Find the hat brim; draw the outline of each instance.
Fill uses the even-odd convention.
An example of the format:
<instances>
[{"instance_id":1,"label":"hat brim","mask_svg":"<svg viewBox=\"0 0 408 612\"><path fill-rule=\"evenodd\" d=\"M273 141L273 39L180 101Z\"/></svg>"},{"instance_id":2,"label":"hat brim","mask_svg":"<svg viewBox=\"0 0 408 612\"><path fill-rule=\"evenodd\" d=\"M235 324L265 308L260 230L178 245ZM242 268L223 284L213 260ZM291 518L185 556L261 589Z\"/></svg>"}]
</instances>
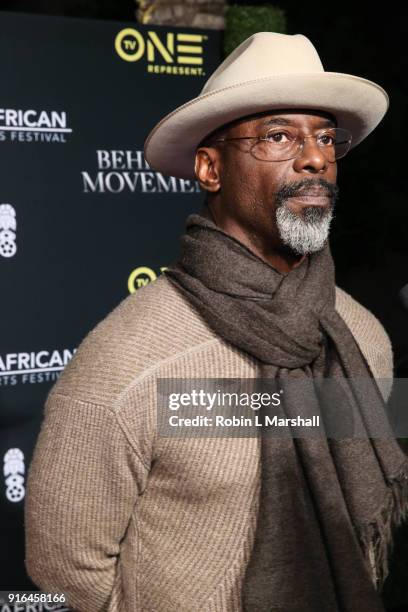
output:
<instances>
[{"instance_id":1,"label":"hat brim","mask_svg":"<svg viewBox=\"0 0 408 612\"><path fill-rule=\"evenodd\" d=\"M196 148L204 137L219 127L241 117L275 109L313 109L331 112L336 117L338 126L348 129L352 134L351 148L355 147L371 133L383 118L389 106L389 96L383 88L370 80L347 74L326 71L319 73L310 73L275 75L235 84L197 97L187 102L167 115L151 130L144 144L144 157L151 168L165 175L188 179L196 179L194 168Z\"/></svg>"}]
</instances>

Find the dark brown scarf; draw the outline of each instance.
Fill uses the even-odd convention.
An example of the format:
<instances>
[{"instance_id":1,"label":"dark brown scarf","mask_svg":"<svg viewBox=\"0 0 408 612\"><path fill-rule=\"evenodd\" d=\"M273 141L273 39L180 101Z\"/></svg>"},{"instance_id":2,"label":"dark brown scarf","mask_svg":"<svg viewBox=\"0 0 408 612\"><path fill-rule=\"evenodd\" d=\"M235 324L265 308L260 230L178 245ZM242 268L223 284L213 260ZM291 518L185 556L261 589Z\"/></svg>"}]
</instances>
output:
<instances>
[{"instance_id":1,"label":"dark brown scarf","mask_svg":"<svg viewBox=\"0 0 408 612\"><path fill-rule=\"evenodd\" d=\"M394 438L376 437L362 438L262 437L261 451L262 473L258 521L254 545L242 587L242 604L245 612L380 612L384 609L379 592L388 571L388 558L393 528L400 523L408 507L408 467L405 455ZM385 408L378 386L350 330L335 309L335 272L329 245L308 257L288 274L280 273L222 230L213 222L210 211L205 205L200 214L191 214L187 219L180 260L165 271L166 275L192 304L216 333L260 362L260 378L277 380L287 392L283 406L283 416L310 415L323 406L312 381L324 377L341 379L347 388L347 400L361 419L360 425L370 432L370 419L384 418ZM310 384L300 398L285 384L298 378ZM363 387L352 387L350 379L361 377L368 382ZM346 395L336 402L337 411L344 409Z\"/></svg>"}]
</instances>

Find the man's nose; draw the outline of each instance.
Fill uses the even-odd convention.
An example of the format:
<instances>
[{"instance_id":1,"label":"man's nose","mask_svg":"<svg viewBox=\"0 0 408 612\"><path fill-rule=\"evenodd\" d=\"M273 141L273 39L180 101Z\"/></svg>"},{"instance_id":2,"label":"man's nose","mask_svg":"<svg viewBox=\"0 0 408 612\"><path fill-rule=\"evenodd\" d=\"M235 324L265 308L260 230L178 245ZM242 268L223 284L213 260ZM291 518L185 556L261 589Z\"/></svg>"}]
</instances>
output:
<instances>
[{"instance_id":1,"label":"man's nose","mask_svg":"<svg viewBox=\"0 0 408 612\"><path fill-rule=\"evenodd\" d=\"M307 136L303 137L303 142L301 145L300 150L294 161L294 167L298 172L303 171L322 172L326 170L329 163L324 153L317 143L316 139L312 134Z\"/></svg>"}]
</instances>

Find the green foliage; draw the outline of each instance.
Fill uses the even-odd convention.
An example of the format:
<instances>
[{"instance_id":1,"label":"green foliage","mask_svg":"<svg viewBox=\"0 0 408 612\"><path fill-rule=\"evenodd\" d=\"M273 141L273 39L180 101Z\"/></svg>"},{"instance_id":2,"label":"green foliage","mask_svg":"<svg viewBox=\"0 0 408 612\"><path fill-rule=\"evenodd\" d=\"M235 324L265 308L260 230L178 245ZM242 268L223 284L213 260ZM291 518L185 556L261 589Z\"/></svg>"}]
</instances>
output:
<instances>
[{"instance_id":1,"label":"green foliage","mask_svg":"<svg viewBox=\"0 0 408 612\"><path fill-rule=\"evenodd\" d=\"M223 50L224 58L228 55L247 38L256 32L267 31L282 33L286 33L286 17L283 10L268 4L256 6L236 5L233 4L228 6L225 16L226 24L223 42Z\"/></svg>"}]
</instances>

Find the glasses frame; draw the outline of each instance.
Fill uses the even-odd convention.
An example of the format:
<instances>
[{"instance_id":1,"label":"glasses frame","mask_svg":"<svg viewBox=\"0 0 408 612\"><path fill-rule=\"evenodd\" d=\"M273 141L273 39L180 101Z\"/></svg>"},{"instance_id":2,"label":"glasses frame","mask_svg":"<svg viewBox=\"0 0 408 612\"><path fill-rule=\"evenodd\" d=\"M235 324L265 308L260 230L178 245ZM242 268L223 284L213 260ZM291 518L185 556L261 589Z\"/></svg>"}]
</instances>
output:
<instances>
[{"instance_id":1,"label":"glasses frame","mask_svg":"<svg viewBox=\"0 0 408 612\"><path fill-rule=\"evenodd\" d=\"M284 159L274 160L263 160L257 157L251 152L260 141L267 141L267 135L280 129L284 132L286 126L282 126L282 128L277 128L275 127L268 129L266 133L262 136L257 136L235 137L211 140L207 144L203 144L200 146L212 146L213 143L224 142L239 140L255 139L256 141L251 148L249 152L257 159L260 161L267 161L271 162L278 161L287 161L291 159L295 159L303 151L305 139L308 138L314 138L317 145L317 139L320 135L333 130L345 132L348 144L349 145L345 153L336 158L332 161L326 158L329 163L336 163L337 160L342 158L349 152L352 141L352 135L350 131L344 128L332 127L334 128L323 128L315 135L312 134L303 136L299 143L297 152L293 155ZM323 148L318 145L320 150L322 150L324 155ZM299 137L299 128L296 128L298 132Z\"/></svg>"}]
</instances>

